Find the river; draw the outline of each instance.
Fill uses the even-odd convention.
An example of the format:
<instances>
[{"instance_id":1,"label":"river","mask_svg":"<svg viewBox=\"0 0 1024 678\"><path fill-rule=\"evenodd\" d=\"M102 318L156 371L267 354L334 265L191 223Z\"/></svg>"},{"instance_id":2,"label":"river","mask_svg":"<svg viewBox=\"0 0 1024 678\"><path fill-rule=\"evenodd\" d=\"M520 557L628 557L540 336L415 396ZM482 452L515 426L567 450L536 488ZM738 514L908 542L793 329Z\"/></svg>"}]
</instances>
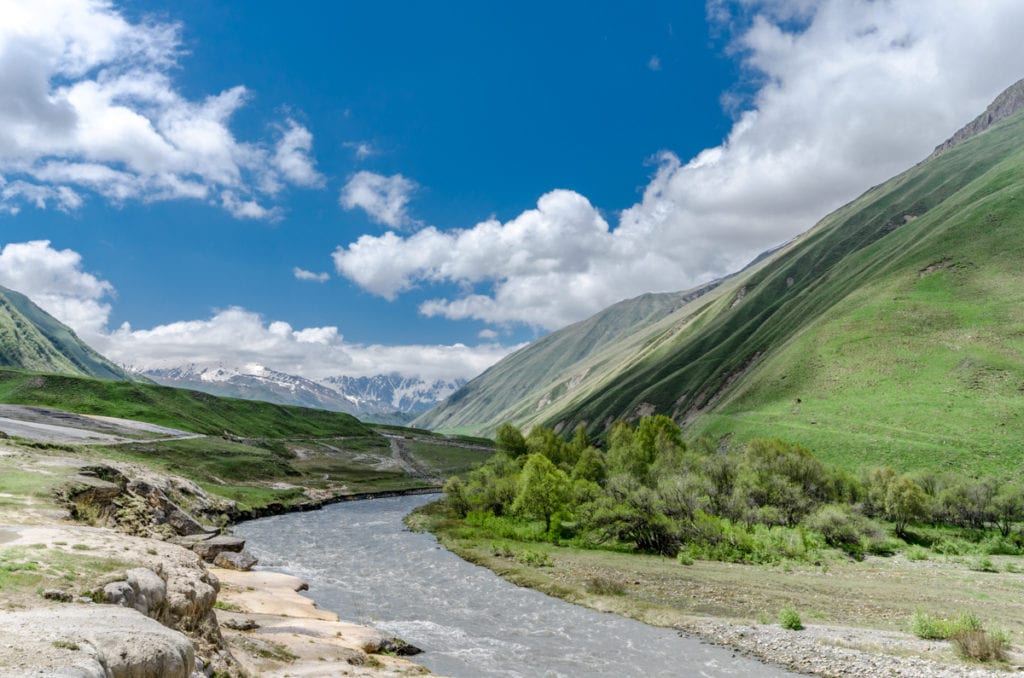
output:
<instances>
[{"instance_id":1,"label":"river","mask_svg":"<svg viewBox=\"0 0 1024 678\"><path fill-rule=\"evenodd\" d=\"M504 581L486 569L466 562L439 546L432 535L406 531L401 519L413 509L437 498L435 494L338 503L315 512L287 514L241 523L234 532L248 540L248 548L260 559L262 568L283 571L306 579L319 607L337 612L345 620L373 626L425 650L413 659L439 674L456 677L504 676L508 677L685 676L783 676L792 674L667 629L653 627L619 616L592 611Z\"/></svg>"}]
</instances>

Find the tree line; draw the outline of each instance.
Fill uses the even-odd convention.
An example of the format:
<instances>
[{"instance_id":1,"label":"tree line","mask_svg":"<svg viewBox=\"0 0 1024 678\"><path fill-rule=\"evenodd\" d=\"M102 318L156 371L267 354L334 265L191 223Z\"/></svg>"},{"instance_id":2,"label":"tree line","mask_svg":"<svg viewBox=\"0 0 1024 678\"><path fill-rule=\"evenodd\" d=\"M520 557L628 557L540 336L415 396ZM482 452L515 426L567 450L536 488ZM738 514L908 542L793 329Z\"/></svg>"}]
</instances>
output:
<instances>
[{"instance_id":1,"label":"tree line","mask_svg":"<svg viewBox=\"0 0 1024 678\"><path fill-rule=\"evenodd\" d=\"M642 418L635 426L621 421L610 428L605 450L594 445L581 426L568 440L549 428L535 427L526 435L509 423L497 429L495 455L475 471L449 479L445 487L447 507L456 515L504 534L537 539L574 540L584 545L623 548L672 556L763 562L786 557L802 557L831 545L857 558L868 552L887 553L909 538L912 526L959 528L961 536L990 540L995 553L1024 553L1024 538L1017 524L1024 519L1024 486L1020 482L929 472L902 474L887 466L856 474L824 466L808 449L777 439L757 439L738 443L704 437L688 443L674 421L661 415Z\"/></svg>"}]
</instances>

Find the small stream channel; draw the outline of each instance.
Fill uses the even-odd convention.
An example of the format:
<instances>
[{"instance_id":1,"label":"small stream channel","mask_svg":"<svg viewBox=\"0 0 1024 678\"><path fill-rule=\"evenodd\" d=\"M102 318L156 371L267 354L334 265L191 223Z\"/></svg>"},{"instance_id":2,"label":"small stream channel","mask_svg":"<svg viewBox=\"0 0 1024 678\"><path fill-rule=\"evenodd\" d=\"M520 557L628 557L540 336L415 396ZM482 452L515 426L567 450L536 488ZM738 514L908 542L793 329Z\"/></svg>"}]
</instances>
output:
<instances>
[{"instance_id":1,"label":"small stream channel","mask_svg":"<svg viewBox=\"0 0 1024 678\"><path fill-rule=\"evenodd\" d=\"M261 566L305 578L319 607L337 612L343 619L373 626L425 650L413 659L439 674L456 677L501 676L517 677L672 676L783 676L792 674L669 630L577 606L506 582L488 570L466 562L439 546L432 535L405 531L401 519L413 509L438 497L419 495L334 504L319 511L275 516L239 524L234 532L250 541L248 547L261 559Z\"/></svg>"}]
</instances>

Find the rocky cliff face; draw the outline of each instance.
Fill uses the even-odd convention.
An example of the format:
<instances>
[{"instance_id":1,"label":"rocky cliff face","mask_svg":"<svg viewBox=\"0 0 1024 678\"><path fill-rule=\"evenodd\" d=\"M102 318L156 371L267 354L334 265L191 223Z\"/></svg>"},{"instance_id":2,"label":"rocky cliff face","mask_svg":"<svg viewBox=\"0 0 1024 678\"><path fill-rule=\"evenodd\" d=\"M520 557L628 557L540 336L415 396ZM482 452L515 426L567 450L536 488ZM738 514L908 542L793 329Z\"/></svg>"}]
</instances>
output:
<instances>
[{"instance_id":1,"label":"rocky cliff face","mask_svg":"<svg viewBox=\"0 0 1024 678\"><path fill-rule=\"evenodd\" d=\"M992 102L983 113L959 130L951 137L936 148L932 155L934 157L954 147L964 141L985 131L997 123L1024 108L1024 78L1009 87Z\"/></svg>"}]
</instances>

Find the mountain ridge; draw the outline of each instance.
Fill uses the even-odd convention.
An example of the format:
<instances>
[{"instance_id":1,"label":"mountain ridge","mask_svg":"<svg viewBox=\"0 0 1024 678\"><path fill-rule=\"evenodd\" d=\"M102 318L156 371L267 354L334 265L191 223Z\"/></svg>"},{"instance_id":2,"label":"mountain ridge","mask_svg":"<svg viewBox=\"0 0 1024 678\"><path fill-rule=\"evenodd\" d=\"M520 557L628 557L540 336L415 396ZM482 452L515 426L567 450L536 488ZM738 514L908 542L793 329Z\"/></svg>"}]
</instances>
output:
<instances>
[{"instance_id":1,"label":"mountain ridge","mask_svg":"<svg viewBox=\"0 0 1024 678\"><path fill-rule=\"evenodd\" d=\"M0 286L0 366L30 370L128 381L132 380L132 376L81 341L74 331L38 306L22 293Z\"/></svg>"},{"instance_id":2,"label":"mountain ridge","mask_svg":"<svg viewBox=\"0 0 1024 678\"><path fill-rule=\"evenodd\" d=\"M191 363L177 367L141 370L135 372L163 385L197 390L220 396L259 400L286 405L295 405L344 412L383 423L405 423L418 413L428 409L462 385L462 380L426 380L393 374L385 374L366 377L332 376L317 381L278 371L262 365L227 366L223 364L209 365Z\"/></svg>"}]
</instances>

